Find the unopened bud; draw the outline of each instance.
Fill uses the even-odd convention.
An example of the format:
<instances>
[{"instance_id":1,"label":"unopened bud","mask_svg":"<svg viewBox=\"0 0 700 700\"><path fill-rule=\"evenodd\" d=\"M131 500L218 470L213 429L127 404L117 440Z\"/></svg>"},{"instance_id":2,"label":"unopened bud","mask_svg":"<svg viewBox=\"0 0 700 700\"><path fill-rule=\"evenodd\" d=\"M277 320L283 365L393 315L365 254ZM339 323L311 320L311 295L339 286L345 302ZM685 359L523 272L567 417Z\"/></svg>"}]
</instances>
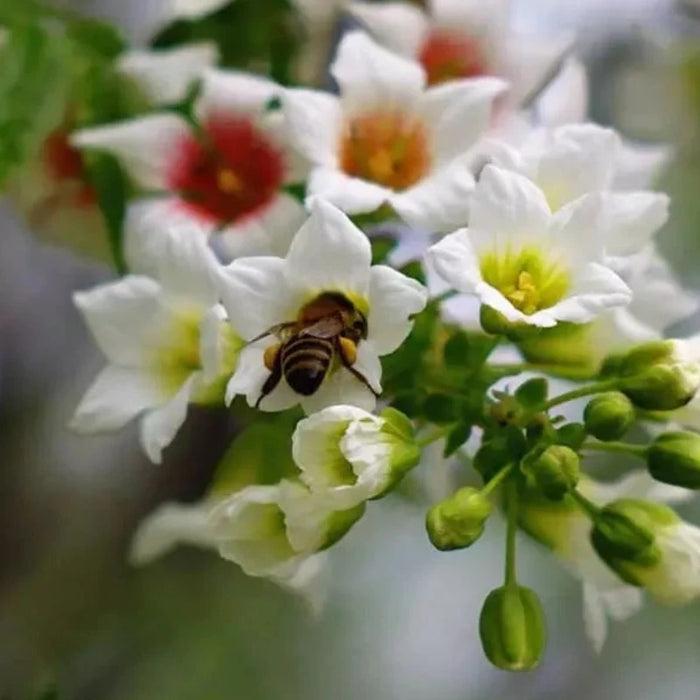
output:
<instances>
[{"instance_id":1,"label":"unopened bud","mask_svg":"<svg viewBox=\"0 0 700 700\"><path fill-rule=\"evenodd\" d=\"M426 519L426 528L432 544L438 549L444 551L468 547L478 539L483 532L485 522L492 513L493 507L489 499L477 489L470 487L465 487L460 489L449 498L433 506L428 512Z\"/></svg>"},{"instance_id":2,"label":"unopened bud","mask_svg":"<svg viewBox=\"0 0 700 700\"><path fill-rule=\"evenodd\" d=\"M533 481L535 486L548 498L554 500L561 500L565 494L575 487L578 482L580 471L580 461L578 455L569 447L562 445L552 445L539 453L529 455L522 461L522 471Z\"/></svg>"},{"instance_id":3,"label":"unopened bud","mask_svg":"<svg viewBox=\"0 0 700 700\"><path fill-rule=\"evenodd\" d=\"M700 489L700 435L686 431L663 433L648 447L647 456L649 472L654 479L665 483L692 489Z\"/></svg>"},{"instance_id":4,"label":"unopened bud","mask_svg":"<svg viewBox=\"0 0 700 700\"><path fill-rule=\"evenodd\" d=\"M515 584L507 584L489 593L485 601L480 616L479 628L482 645L486 656L492 664L504 670L515 671L526 671L535 668L540 662L546 642L546 629L544 613L538 598L532 590Z\"/></svg>"},{"instance_id":5,"label":"unopened bud","mask_svg":"<svg viewBox=\"0 0 700 700\"><path fill-rule=\"evenodd\" d=\"M584 411L584 421L586 429L590 434L602 441L618 440L628 431L635 419L635 412L634 407L630 400L621 392L614 391L600 394L592 399L587 405Z\"/></svg>"},{"instance_id":6,"label":"unopened bud","mask_svg":"<svg viewBox=\"0 0 700 700\"><path fill-rule=\"evenodd\" d=\"M624 380L620 388L637 407L649 410L674 410L688 403L694 396L700 386L700 356L698 352L697 340L663 340L645 344L633 349L619 363L619 376Z\"/></svg>"}]
</instances>

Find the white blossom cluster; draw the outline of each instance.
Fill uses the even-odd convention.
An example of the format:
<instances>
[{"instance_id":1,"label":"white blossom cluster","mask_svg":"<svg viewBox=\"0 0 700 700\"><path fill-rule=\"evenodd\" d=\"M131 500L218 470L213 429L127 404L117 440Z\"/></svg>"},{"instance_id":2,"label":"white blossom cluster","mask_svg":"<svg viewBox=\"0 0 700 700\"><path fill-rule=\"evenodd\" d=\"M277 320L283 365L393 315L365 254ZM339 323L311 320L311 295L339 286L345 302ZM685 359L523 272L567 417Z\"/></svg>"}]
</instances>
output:
<instances>
[{"instance_id":1,"label":"white blossom cluster","mask_svg":"<svg viewBox=\"0 0 700 700\"><path fill-rule=\"evenodd\" d=\"M194 404L232 405L240 397L260 412L303 409L290 440L297 473L274 484L252 484L229 493L215 492L196 505L164 504L143 523L134 542L133 559L146 562L182 541L213 548L252 575L269 577L292 589L315 589L324 551L360 519L368 501L386 494L419 459L428 428L387 407L393 398L382 393L382 359L401 348L427 304L439 304L443 319L470 329L479 326L507 337L532 364L599 366L604 358L663 337L665 328L697 308L696 300L681 288L656 250L655 237L668 218L669 197L648 189L669 153L636 149L613 130L586 122L585 74L568 41L532 42L511 34L505 2L432 0L424 10L409 2L343 4L358 25L341 38L329 70L337 91L281 86L265 77L213 67L215 54L186 53L160 57L157 71L147 56L136 53L120 60L121 69L147 85L156 105L173 104L195 80L199 88L189 114L164 108L142 117L76 130L69 142L82 152L106 152L117 157L137 193L129 205L124 245L129 275L75 295L75 302L108 362L77 407L71 426L84 433L120 428L138 416L144 451L158 463ZM665 530L663 566L632 585L603 564L589 542L587 517L573 505L553 510L533 503L521 509L521 526L550 547L584 583L587 628L598 649L604 640L607 617L624 618L640 607L640 585L664 602L686 602L700 595L700 539L696 528L680 521ZM373 264L369 222L392 219L402 224L402 246L421 242L416 254L428 272L425 286L388 264ZM684 499L688 491L662 486L637 471L614 485L582 478L579 491L599 507L617 498ZM671 418L688 427L700 427L700 399L694 399ZM689 367L700 360L693 345L685 345ZM688 381L694 396L700 377Z\"/></svg>"}]
</instances>

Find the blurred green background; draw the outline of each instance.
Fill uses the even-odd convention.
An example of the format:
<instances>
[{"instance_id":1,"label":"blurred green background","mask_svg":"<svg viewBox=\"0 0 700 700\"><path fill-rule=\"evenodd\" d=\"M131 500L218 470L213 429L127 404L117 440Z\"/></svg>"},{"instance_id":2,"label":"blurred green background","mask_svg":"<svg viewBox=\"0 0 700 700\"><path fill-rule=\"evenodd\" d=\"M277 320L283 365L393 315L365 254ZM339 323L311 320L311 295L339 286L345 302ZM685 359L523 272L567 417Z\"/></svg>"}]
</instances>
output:
<instances>
[{"instance_id":1,"label":"blurred green background","mask_svg":"<svg viewBox=\"0 0 700 700\"><path fill-rule=\"evenodd\" d=\"M584 637L579 586L546 552L524 540L520 555L522 581L539 591L549 619L550 644L543 666L529 675L511 675L495 670L483 659L476 624L482 600L502 574L501 532L496 522L470 551L442 554L432 548L423 531L425 500L394 497L370 507L368 515L331 553L332 570L326 609L316 618L300 601L263 580L246 578L237 568L207 553L183 548L145 569L131 569L124 558L137 521L163 500L197 500L236 427L225 411L194 410L163 466L150 465L140 453L134 428L111 437L87 438L70 435L64 425L101 361L72 305L69 292L109 278L110 271L36 242L7 205L0 209L0 438L3 456L0 477L0 697L102 700L256 699L546 700L615 698L621 700L693 700L700 697L700 604L681 610L666 610L651 602L633 620L613 626L603 654L597 658ZM700 3L641 0L623 2L532 0L515 3L517 23L524 29L576 31L591 77L592 118L617 125L627 136L648 142L672 141L677 155L658 184L673 195L672 217L659 245L686 284L700 287ZM160 0L104 0L71 4L74 8L117 22L137 42L152 34ZM691 504L682 513L700 523L700 506ZM159 35L164 44L183 27ZM694 318L684 330L697 329L700 318Z\"/></svg>"}]
</instances>

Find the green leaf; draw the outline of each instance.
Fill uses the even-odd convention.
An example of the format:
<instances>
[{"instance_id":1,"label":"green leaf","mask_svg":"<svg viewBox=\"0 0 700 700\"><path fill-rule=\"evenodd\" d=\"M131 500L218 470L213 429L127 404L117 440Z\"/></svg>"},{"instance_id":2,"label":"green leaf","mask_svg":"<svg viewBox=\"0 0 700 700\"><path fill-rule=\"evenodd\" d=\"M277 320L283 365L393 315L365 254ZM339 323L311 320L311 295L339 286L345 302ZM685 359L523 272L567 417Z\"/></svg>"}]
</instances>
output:
<instances>
[{"instance_id":1,"label":"green leaf","mask_svg":"<svg viewBox=\"0 0 700 700\"><path fill-rule=\"evenodd\" d=\"M428 395L423 404L423 412L426 418L431 422L438 424L446 424L455 421L457 414L457 403L454 397L446 394L434 393Z\"/></svg>"},{"instance_id":2,"label":"green leaf","mask_svg":"<svg viewBox=\"0 0 700 700\"><path fill-rule=\"evenodd\" d=\"M520 405L527 409L535 409L544 404L546 400L548 392L548 383L546 379L542 377L537 377L529 380L519 386L514 395Z\"/></svg>"},{"instance_id":3,"label":"green leaf","mask_svg":"<svg viewBox=\"0 0 700 700\"><path fill-rule=\"evenodd\" d=\"M78 22L71 22L66 25L66 35L84 51L90 52L102 58L111 60L127 48L127 44L119 29L107 23L92 19L86 19Z\"/></svg>"},{"instance_id":4,"label":"green leaf","mask_svg":"<svg viewBox=\"0 0 700 700\"><path fill-rule=\"evenodd\" d=\"M443 357L446 364L452 367L464 367L468 364L471 345L469 335L463 331L458 331L449 337L443 349Z\"/></svg>"},{"instance_id":5,"label":"green leaf","mask_svg":"<svg viewBox=\"0 0 700 700\"><path fill-rule=\"evenodd\" d=\"M296 476L299 472L292 458L292 444L291 437L296 423L287 414L276 414L274 419L252 423L236 437L226 452L217 469L209 491L210 495L226 495L253 484L269 485L278 483L282 478Z\"/></svg>"},{"instance_id":6,"label":"green leaf","mask_svg":"<svg viewBox=\"0 0 700 700\"><path fill-rule=\"evenodd\" d=\"M587 434L585 426L581 423L569 423L560 427L556 432L556 443L567 446L577 451L581 446L586 438Z\"/></svg>"},{"instance_id":7,"label":"green leaf","mask_svg":"<svg viewBox=\"0 0 700 700\"><path fill-rule=\"evenodd\" d=\"M405 414L393 407L387 407L380 413L380 417L387 421L401 437L408 441L413 441L415 432L413 425L409 418Z\"/></svg>"},{"instance_id":8,"label":"green leaf","mask_svg":"<svg viewBox=\"0 0 700 700\"><path fill-rule=\"evenodd\" d=\"M459 424L448 433L446 444L445 448L443 452L443 457L447 458L456 452L470 437L472 430L472 425L468 423L464 422Z\"/></svg>"},{"instance_id":9,"label":"green leaf","mask_svg":"<svg viewBox=\"0 0 700 700\"><path fill-rule=\"evenodd\" d=\"M414 279L422 284L426 284L426 276L421 262L416 260L409 262L399 269L400 272L410 278Z\"/></svg>"},{"instance_id":10,"label":"green leaf","mask_svg":"<svg viewBox=\"0 0 700 700\"><path fill-rule=\"evenodd\" d=\"M372 252L372 264L375 265L385 263L390 253L396 248L398 241L393 237L386 235L380 235L376 236L372 236L370 240Z\"/></svg>"},{"instance_id":11,"label":"green leaf","mask_svg":"<svg viewBox=\"0 0 700 700\"><path fill-rule=\"evenodd\" d=\"M104 217L115 267L121 275L127 271L123 253L123 230L128 194L128 186L125 174L116 158L108 155L101 155L92 154L87 160L87 176L96 193L99 207Z\"/></svg>"}]
</instances>

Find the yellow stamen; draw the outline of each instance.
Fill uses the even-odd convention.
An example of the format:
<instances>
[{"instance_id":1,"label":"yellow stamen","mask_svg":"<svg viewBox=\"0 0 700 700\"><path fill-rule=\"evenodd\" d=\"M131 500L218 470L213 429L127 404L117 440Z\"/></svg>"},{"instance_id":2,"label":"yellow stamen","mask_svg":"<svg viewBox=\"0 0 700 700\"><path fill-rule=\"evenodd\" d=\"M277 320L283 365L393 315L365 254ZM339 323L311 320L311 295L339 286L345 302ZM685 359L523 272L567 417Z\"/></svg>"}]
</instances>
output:
<instances>
[{"instance_id":1,"label":"yellow stamen","mask_svg":"<svg viewBox=\"0 0 700 700\"><path fill-rule=\"evenodd\" d=\"M217 183L220 190L227 194L239 194L243 189L243 183L237 174L230 169L222 168L217 172Z\"/></svg>"}]
</instances>

